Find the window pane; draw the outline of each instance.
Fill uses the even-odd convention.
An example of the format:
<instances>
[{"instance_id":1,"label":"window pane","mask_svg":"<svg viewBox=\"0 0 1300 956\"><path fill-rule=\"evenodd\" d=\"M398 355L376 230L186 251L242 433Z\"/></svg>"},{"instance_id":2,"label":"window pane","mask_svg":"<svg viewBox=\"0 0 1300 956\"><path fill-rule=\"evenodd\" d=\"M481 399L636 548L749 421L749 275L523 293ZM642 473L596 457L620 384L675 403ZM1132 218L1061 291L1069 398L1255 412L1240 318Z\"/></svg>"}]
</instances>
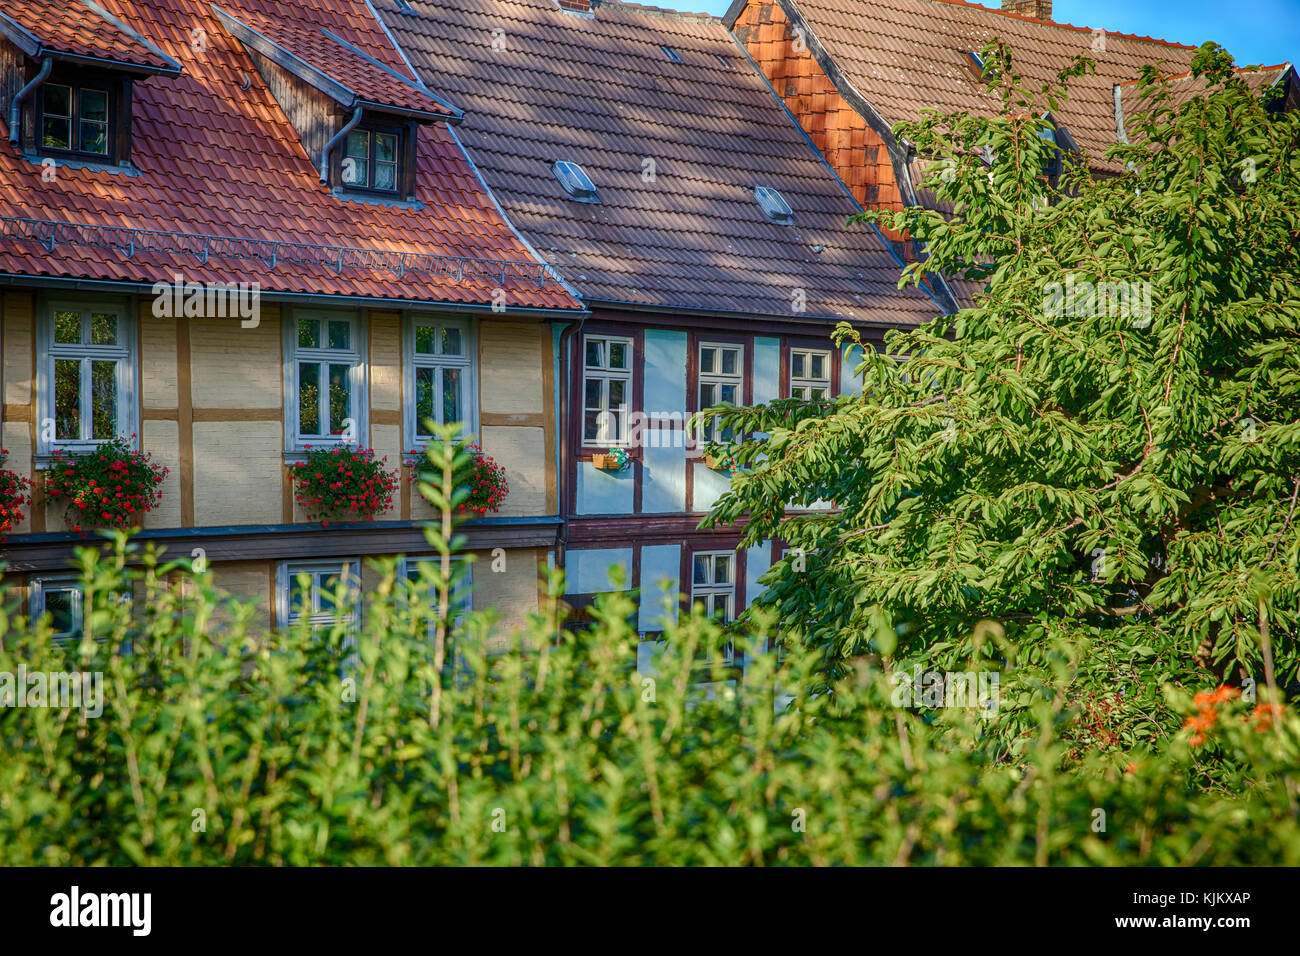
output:
<instances>
[{"instance_id":1,"label":"window pane","mask_svg":"<svg viewBox=\"0 0 1300 956\"><path fill-rule=\"evenodd\" d=\"M422 325L415 328L415 351L419 354L434 354L434 348L436 328L432 326Z\"/></svg>"},{"instance_id":2,"label":"window pane","mask_svg":"<svg viewBox=\"0 0 1300 956\"><path fill-rule=\"evenodd\" d=\"M609 409L616 411L627 404L626 391L627 382L623 380L613 379L609 381Z\"/></svg>"},{"instance_id":3,"label":"window pane","mask_svg":"<svg viewBox=\"0 0 1300 956\"><path fill-rule=\"evenodd\" d=\"M737 391L736 386L728 384L721 386L721 401L723 402L735 404Z\"/></svg>"},{"instance_id":4,"label":"window pane","mask_svg":"<svg viewBox=\"0 0 1300 956\"><path fill-rule=\"evenodd\" d=\"M91 343L97 345L118 345L118 318L116 313L91 313Z\"/></svg>"},{"instance_id":5,"label":"window pane","mask_svg":"<svg viewBox=\"0 0 1300 956\"><path fill-rule=\"evenodd\" d=\"M336 599L336 593L341 581L341 575L336 572L319 572L317 576L319 609L322 613L334 612L340 606Z\"/></svg>"},{"instance_id":6,"label":"window pane","mask_svg":"<svg viewBox=\"0 0 1300 956\"><path fill-rule=\"evenodd\" d=\"M375 169L375 177L374 188L384 190L395 191L397 187L396 184L396 165L384 163L377 163Z\"/></svg>"},{"instance_id":7,"label":"window pane","mask_svg":"<svg viewBox=\"0 0 1300 956\"><path fill-rule=\"evenodd\" d=\"M443 369L443 424L447 424L462 421L461 408L461 369Z\"/></svg>"},{"instance_id":8,"label":"window pane","mask_svg":"<svg viewBox=\"0 0 1300 956\"><path fill-rule=\"evenodd\" d=\"M812 377L817 378L825 378L825 356L821 354L815 354L811 356Z\"/></svg>"},{"instance_id":9,"label":"window pane","mask_svg":"<svg viewBox=\"0 0 1300 956\"><path fill-rule=\"evenodd\" d=\"M805 356L801 353L796 352L792 354L791 374L795 377L805 377Z\"/></svg>"},{"instance_id":10,"label":"window pane","mask_svg":"<svg viewBox=\"0 0 1300 956\"><path fill-rule=\"evenodd\" d=\"M321 343L320 330L320 321L315 319L299 319L298 324L298 344L300 348L319 348Z\"/></svg>"},{"instance_id":11,"label":"window pane","mask_svg":"<svg viewBox=\"0 0 1300 956\"><path fill-rule=\"evenodd\" d=\"M376 160L382 163L396 163L396 148L397 140L396 136L389 134L375 133L375 142Z\"/></svg>"},{"instance_id":12,"label":"window pane","mask_svg":"<svg viewBox=\"0 0 1300 956\"><path fill-rule=\"evenodd\" d=\"M42 139L43 148L70 149L71 124L70 120L46 116L43 120Z\"/></svg>"},{"instance_id":13,"label":"window pane","mask_svg":"<svg viewBox=\"0 0 1300 956\"><path fill-rule=\"evenodd\" d=\"M735 374L737 370L738 351L731 349L726 349L722 351L722 372L725 374Z\"/></svg>"},{"instance_id":14,"label":"window pane","mask_svg":"<svg viewBox=\"0 0 1300 956\"><path fill-rule=\"evenodd\" d=\"M730 557L723 555L719 555L714 557L714 583L721 584L725 584L730 582Z\"/></svg>"},{"instance_id":15,"label":"window pane","mask_svg":"<svg viewBox=\"0 0 1300 956\"><path fill-rule=\"evenodd\" d=\"M826 390L820 387L811 389L811 398L817 400L824 399L826 396Z\"/></svg>"},{"instance_id":16,"label":"window pane","mask_svg":"<svg viewBox=\"0 0 1300 956\"><path fill-rule=\"evenodd\" d=\"M303 575L306 579L305 587L303 582L299 580L300 575L290 570L290 612L295 615L302 614L310 614L312 610L311 595L311 586L312 576L308 574Z\"/></svg>"},{"instance_id":17,"label":"window pane","mask_svg":"<svg viewBox=\"0 0 1300 956\"><path fill-rule=\"evenodd\" d=\"M421 437L429 437L432 433L425 424L426 419L431 419L435 418L434 397L434 380L435 370L430 368L416 368L416 432Z\"/></svg>"},{"instance_id":18,"label":"window pane","mask_svg":"<svg viewBox=\"0 0 1300 956\"><path fill-rule=\"evenodd\" d=\"M117 361L96 361L92 363L92 396L93 418L92 439L105 439L113 437L117 434Z\"/></svg>"},{"instance_id":19,"label":"window pane","mask_svg":"<svg viewBox=\"0 0 1300 956\"><path fill-rule=\"evenodd\" d=\"M449 355L463 355L462 347L461 334L459 329L453 328L444 328L441 330L442 336L442 353Z\"/></svg>"},{"instance_id":20,"label":"window pane","mask_svg":"<svg viewBox=\"0 0 1300 956\"><path fill-rule=\"evenodd\" d=\"M328 325L329 343L328 347L332 349L350 349L350 323L343 321L330 321Z\"/></svg>"},{"instance_id":21,"label":"window pane","mask_svg":"<svg viewBox=\"0 0 1300 956\"><path fill-rule=\"evenodd\" d=\"M610 360L610 367L614 369L628 369L628 364L627 347L625 343L621 343L611 342L609 346Z\"/></svg>"},{"instance_id":22,"label":"window pane","mask_svg":"<svg viewBox=\"0 0 1300 956\"><path fill-rule=\"evenodd\" d=\"M318 363L299 363L299 433L306 435L321 435L320 410L320 367Z\"/></svg>"},{"instance_id":23,"label":"window pane","mask_svg":"<svg viewBox=\"0 0 1300 956\"><path fill-rule=\"evenodd\" d=\"M604 343L602 339L586 339L586 366L594 368L604 368L603 355Z\"/></svg>"},{"instance_id":24,"label":"window pane","mask_svg":"<svg viewBox=\"0 0 1300 956\"><path fill-rule=\"evenodd\" d=\"M599 441L601 438L602 412L597 409L586 411L584 418L584 440L589 441Z\"/></svg>"},{"instance_id":25,"label":"window pane","mask_svg":"<svg viewBox=\"0 0 1300 956\"><path fill-rule=\"evenodd\" d=\"M76 311L55 311L55 342L77 344L81 343L81 313Z\"/></svg>"},{"instance_id":26,"label":"window pane","mask_svg":"<svg viewBox=\"0 0 1300 956\"><path fill-rule=\"evenodd\" d=\"M55 360L55 397L56 439L80 440L80 386L81 360Z\"/></svg>"},{"instance_id":27,"label":"window pane","mask_svg":"<svg viewBox=\"0 0 1300 956\"><path fill-rule=\"evenodd\" d=\"M330 364L329 369L329 416L330 434L337 435L344 431L344 421L351 416L350 395L350 365Z\"/></svg>"},{"instance_id":28,"label":"window pane","mask_svg":"<svg viewBox=\"0 0 1300 956\"><path fill-rule=\"evenodd\" d=\"M805 388L801 386L794 386L791 390L791 397L802 400L806 400Z\"/></svg>"},{"instance_id":29,"label":"window pane","mask_svg":"<svg viewBox=\"0 0 1300 956\"><path fill-rule=\"evenodd\" d=\"M716 386L709 383L700 384L700 410L706 409L716 404Z\"/></svg>"},{"instance_id":30,"label":"window pane","mask_svg":"<svg viewBox=\"0 0 1300 956\"><path fill-rule=\"evenodd\" d=\"M343 159L341 166L342 182L346 185L366 186L368 182L368 169L365 160L348 156Z\"/></svg>"},{"instance_id":31,"label":"window pane","mask_svg":"<svg viewBox=\"0 0 1300 956\"><path fill-rule=\"evenodd\" d=\"M97 90L83 89L80 93L80 115L82 119L103 122L107 122L108 116L108 92Z\"/></svg>"},{"instance_id":32,"label":"window pane","mask_svg":"<svg viewBox=\"0 0 1300 956\"><path fill-rule=\"evenodd\" d=\"M107 134L107 124L83 120L80 123L79 133L80 137L79 149L84 152L107 155L108 151Z\"/></svg>"},{"instance_id":33,"label":"window pane","mask_svg":"<svg viewBox=\"0 0 1300 956\"><path fill-rule=\"evenodd\" d=\"M705 348L701 350L700 361L700 372L705 373L713 373L715 370L715 356L716 350L711 348Z\"/></svg>"},{"instance_id":34,"label":"window pane","mask_svg":"<svg viewBox=\"0 0 1300 956\"><path fill-rule=\"evenodd\" d=\"M53 116L71 117L71 87L65 85L47 84L42 88L43 96L43 110L46 116Z\"/></svg>"},{"instance_id":35,"label":"window pane","mask_svg":"<svg viewBox=\"0 0 1300 956\"><path fill-rule=\"evenodd\" d=\"M696 555L693 560L693 583L703 585L708 583L708 572L709 558L705 555Z\"/></svg>"},{"instance_id":36,"label":"window pane","mask_svg":"<svg viewBox=\"0 0 1300 956\"><path fill-rule=\"evenodd\" d=\"M345 156L358 158L364 160L368 158L369 144L369 133L362 130L350 132L346 140Z\"/></svg>"},{"instance_id":37,"label":"window pane","mask_svg":"<svg viewBox=\"0 0 1300 956\"><path fill-rule=\"evenodd\" d=\"M70 587L57 587L43 590L45 610L51 617L51 624L56 636L72 636L77 629L77 611L80 604L78 589Z\"/></svg>"},{"instance_id":38,"label":"window pane","mask_svg":"<svg viewBox=\"0 0 1300 956\"><path fill-rule=\"evenodd\" d=\"M602 379L587 379L585 383L585 402L586 408L599 410L604 407L603 397L604 391L603 387L604 383Z\"/></svg>"}]
</instances>

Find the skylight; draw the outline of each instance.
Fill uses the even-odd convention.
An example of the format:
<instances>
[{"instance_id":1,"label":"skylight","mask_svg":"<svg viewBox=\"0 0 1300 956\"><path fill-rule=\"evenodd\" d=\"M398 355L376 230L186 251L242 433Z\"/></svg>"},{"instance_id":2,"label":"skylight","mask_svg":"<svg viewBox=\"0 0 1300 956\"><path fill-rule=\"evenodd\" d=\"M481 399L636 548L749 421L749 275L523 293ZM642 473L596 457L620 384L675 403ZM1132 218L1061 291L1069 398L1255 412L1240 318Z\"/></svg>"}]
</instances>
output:
<instances>
[{"instance_id":1,"label":"skylight","mask_svg":"<svg viewBox=\"0 0 1300 956\"><path fill-rule=\"evenodd\" d=\"M675 48L668 46L661 46L661 51L663 52L667 59L674 63L679 63L683 62L681 55Z\"/></svg>"},{"instance_id":2,"label":"skylight","mask_svg":"<svg viewBox=\"0 0 1300 956\"><path fill-rule=\"evenodd\" d=\"M774 187L760 185L755 187L755 198L766 216L772 222L779 225L791 225L793 221L793 213L791 207Z\"/></svg>"},{"instance_id":3,"label":"skylight","mask_svg":"<svg viewBox=\"0 0 1300 956\"><path fill-rule=\"evenodd\" d=\"M971 66L977 71L975 72L982 74L985 68L985 64L983 58L979 53L968 50L966 54L970 61Z\"/></svg>"},{"instance_id":4,"label":"skylight","mask_svg":"<svg viewBox=\"0 0 1300 956\"><path fill-rule=\"evenodd\" d=\"M592 203L599 202L594 184L582 168L576 163L561 160L552 163L552 172L568 196L576 201Z\"/></svg>"}]
</instances>

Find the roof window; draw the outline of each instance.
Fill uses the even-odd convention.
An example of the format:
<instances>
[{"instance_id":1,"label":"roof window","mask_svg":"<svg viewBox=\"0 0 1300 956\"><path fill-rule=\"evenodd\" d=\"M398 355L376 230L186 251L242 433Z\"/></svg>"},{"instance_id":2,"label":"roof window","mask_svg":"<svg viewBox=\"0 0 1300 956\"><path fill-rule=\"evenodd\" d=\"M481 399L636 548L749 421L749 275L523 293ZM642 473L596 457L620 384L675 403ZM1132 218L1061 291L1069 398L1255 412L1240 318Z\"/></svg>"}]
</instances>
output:
<instances>
[{"instance_id":1,"label":"roof window","mask_svg":"<svg viewBox=\"0 0 1300 956\"><path fill-rule=\"evenodd\" d=\"M594 184L582 168L574 162L560 160L553 163L551 168L554 175L568 196L576 201L592 203L599 202Z\"/></svg>"},{"instance_id":2,"label":"roof window","mask_svg":"<svg viewBox=\"0 0 1300 956\"><path fill-rule=\"evenodd\" d=\"M769 220L777 225L791 225L793 221L793 213L789 204L775 188L761 185L755 187L755 198Z\"/></svg>"},{"instance_id":3,"label":"roof window","mask_svg":"<svg viewBox=\"0 0 1300 956\"><path fill-rule=\"evenodd\" d=\"M661 46L660 49L668 60L674 63L679 63L683 62L681 55L675 48L668 46Z\"/></svg>"}]
</instances>

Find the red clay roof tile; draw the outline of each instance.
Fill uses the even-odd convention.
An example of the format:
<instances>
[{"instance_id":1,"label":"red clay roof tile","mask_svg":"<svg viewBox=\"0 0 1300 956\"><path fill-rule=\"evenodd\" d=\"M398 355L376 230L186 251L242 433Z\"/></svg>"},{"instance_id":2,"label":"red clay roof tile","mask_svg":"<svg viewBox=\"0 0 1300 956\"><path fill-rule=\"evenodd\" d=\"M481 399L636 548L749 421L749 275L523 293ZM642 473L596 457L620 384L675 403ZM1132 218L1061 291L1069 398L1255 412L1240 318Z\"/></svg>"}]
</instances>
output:
<instances>
[{"instance_id":1,"label":"red clay roof tile","mask_svg":"<svg viewBox=\"0 0 1300 956\"><path fill-rule=\"evenodd\" d=\"M474 176L450 132L441 123L419 130L417 192L422 208L345 201L323 187L298 138L240 44L222 28L205 0L102 0L111 12L185 64L182 76L153 78L134 84L132 172L59 166L53 182L42 181L42 167L0 142L0 273L143 282L169 281L180 270L188 281L258 281L264 293L299 293L346 296L371 295L407 301L488 304L498 284L506 290L508 308L577 308L577 304L560 283L446 274L463 267L489 272L540 267ZM115 248L57 245L48 253L32 242L7 238L23 228L17 219L86 224L446 257L437 271L396 272L389 268L356 266L344 268L280 261L273 268L255 260L211 256L206 263L194 255L137 249L129 256ZM295 0L299 15L358 37L365 7L363 0ZM272 0L241 0L240 6L267 14L285 6ZM195 29L204 30L204 44L190 42Z\"/></svg>"}]
</instances>

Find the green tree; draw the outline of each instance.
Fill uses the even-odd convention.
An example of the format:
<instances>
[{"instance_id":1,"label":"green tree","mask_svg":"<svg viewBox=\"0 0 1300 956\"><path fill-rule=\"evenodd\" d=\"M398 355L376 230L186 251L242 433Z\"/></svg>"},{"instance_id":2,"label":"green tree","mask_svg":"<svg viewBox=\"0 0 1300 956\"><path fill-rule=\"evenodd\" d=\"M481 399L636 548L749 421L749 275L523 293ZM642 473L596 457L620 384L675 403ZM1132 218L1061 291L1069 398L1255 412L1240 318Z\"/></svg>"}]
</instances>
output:
<instances>
[{"instance_id":1,"label":"green tree","mask_svg":"<svg viewBox=\"0 0 1300 956\"><path fill-rule=\"evenodd\" d=\"M744 543L779 537L793 549L767 576L762 605L776 612L787 639L818 650L832 682L857 655L892 652L899 661L947 668L975 652L1005 667L1003 727L1007 741L1023 740L1027 709L1051 684L1048 647L1061 640L1084 651L1067 679L1076 734L1115 747L1167 737L1178 718L1164 706L1161 685L1257 681L1261 692L1297 676L1297 491L1300 487L1300 280L1300 120L1254 94L1222 50L1208 43L1195 57L1192 77L1170 83L1145 70L1139 85L1144 115L1126 117L1128 141L1108 151L1122 173L1093 177L1086 156L1062 155L1045 118L1090 63L1081 59L1048 88L1030 92L1001 45L986 50L991 92L1002 104L994 117L931 112L896 130L929 161L936 207L865 215L921 240L928 255L905 269L900 285L948 275L970 292L960 313L886 336L884 351L865 345L862 394L809 405L789 400L725 413L737 434L755 436L732 449L746 465L704 524L750 516ZM835 502L830 513L800 513L818 500ZM861 344L851 328L840 326L836 341Z\"/></svg>"}]
</instances>

